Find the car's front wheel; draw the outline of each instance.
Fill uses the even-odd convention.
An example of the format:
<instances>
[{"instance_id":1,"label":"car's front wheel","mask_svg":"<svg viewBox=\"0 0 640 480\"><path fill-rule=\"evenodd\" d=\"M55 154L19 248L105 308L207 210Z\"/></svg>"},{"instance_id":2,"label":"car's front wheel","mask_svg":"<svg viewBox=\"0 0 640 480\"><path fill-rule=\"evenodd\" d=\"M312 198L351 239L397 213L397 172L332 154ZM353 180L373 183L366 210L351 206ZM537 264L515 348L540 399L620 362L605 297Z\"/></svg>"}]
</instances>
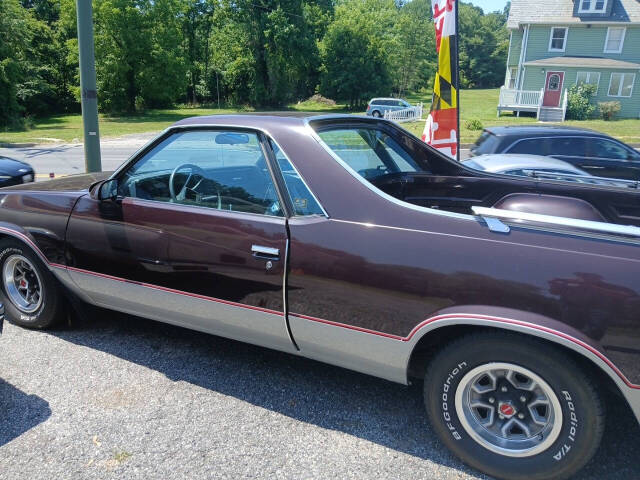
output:
<instances>
[{"instance_id":1,"label":"car's front wheel","mask_svg":"<svg viewBox=\"0 0 640 480\"><path fill-rule=\"evenodd\" d=\"M6 318L13 323L30 328L45 328L52 325L62 318L64 311L64 304L60 294L59 288L52 274L34 252L20 242L10 239L0 240L0 282L2 299L5 306Z\"/></svg>"},{"instance_id":2,"label":"car's front wheel","mask_svg":"<svg viewBox=\"0 0 640 480\"><path fill-rule=\"evenodd\" d=\"M604 413L602 401L591 381L573 360L562 351L537 339L524 339L517 335L506 333L485 333L465 337L448 345L430 362L424 385L425 402L433 427L443 442L466 463L492 476L505 479L564 479L574 474L588 462L598 447L604 427Z\"/></svg>"}]
</instances>

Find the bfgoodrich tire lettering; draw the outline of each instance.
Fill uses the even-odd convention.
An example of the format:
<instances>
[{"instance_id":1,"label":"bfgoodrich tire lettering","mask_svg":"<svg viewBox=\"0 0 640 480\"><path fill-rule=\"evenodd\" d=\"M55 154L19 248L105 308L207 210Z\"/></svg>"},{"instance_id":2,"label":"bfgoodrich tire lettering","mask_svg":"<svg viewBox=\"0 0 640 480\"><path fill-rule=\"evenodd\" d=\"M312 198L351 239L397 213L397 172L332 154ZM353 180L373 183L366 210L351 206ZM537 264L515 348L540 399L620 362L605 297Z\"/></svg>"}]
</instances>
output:
<instances>
[{"instance_id":1,"label":"bfgoodrich tire lettering","mask_svg":"<svg viewBox=\"0 0 640 480\"><path fill-rule=\"evenodd\" d=\"M52 326L64 316L64 306L58 285L52 274L34 252L21 242L11 239L2 239L0 243L0 295L4 304L6 319L18 325L29 328L46 328ZM5 274L5 267L16 263L16 259L23 259L33 272L33 278L38 280L41 297L36 301L32 300L32 304L28 307L17 301L15 289L11 292L12 287Z\"/></svg>"},{"instance_id":2,"label":"bfgoodrich tire lettering","mask_svg":"<svg viewBox=\"0 0 640 480\"><path fill-rule=\"evenodd\" d=\"M564 479L576 473L591 459L600 442L604 426L603 404L591 381L572 359L559 349L542 341L513 334L496 332L465 337L446 346L431 362L426 375L424 389L426 406L432 425L442 441L467 464L497 478L519 480ZM545 436L553 431L552 442L545 442L544 436L540 436L541 450L529 443L530 450L522 449L500 438L512 450L499 454L500 449L470 433L468 420L460 421L468 411L460 408L460 389L465 389L464 379L485 368L490 370L492 365L504 369L505 377L496 381L496 394L487 393L495 410L489 410L500 416L502 425L519 414L524 419L528 415L525 405L534 403L536 397L543 391L552 399L556 409L560 408L555 417L560 423L557 427L544 429L544 418L538 419ZM545 390L532 390L530 396L526 390L531 384L522 383L522 391L511 387L505 376L510 365L522 375L529 372L531 376L544 382ZM485 380L489 393L494 386L493 380ZM536 439L537 431L532 428L530 438ZM525 382L527 376L517 377ZM551 421L554 417L547 411ZM523 430L523 438L528 438Z\"/></svg>"}]
</instances>

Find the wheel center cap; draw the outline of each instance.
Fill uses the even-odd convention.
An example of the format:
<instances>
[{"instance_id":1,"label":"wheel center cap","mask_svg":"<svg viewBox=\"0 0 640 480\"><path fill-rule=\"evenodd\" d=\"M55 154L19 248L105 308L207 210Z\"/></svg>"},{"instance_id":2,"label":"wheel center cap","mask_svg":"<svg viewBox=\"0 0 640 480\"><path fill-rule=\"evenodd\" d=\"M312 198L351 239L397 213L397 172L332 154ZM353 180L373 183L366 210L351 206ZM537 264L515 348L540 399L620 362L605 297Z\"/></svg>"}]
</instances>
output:
<instances>
[{"instance_id":1,"label":"wheel center cap","mask_svg":"<svg viewBox=\"0 0 640 480\"><path fill-rule=\"evenodd\" d=\"M513 417L517 412L515 408L512 404L508 403L501 402L499 405L499 411L504 417L509 418Z\"/></svg>"},{"instance_id":2,"label":"wheel center cap","mask_svg":"<svg viewBox=\"0 0 640 480\"><path fill-rule=\"evenodd\" d=\"M27 288L28 285L26 281L25 280L21 280L20 283L20 287L23 288Z\"/></svg>"}]
</instances>

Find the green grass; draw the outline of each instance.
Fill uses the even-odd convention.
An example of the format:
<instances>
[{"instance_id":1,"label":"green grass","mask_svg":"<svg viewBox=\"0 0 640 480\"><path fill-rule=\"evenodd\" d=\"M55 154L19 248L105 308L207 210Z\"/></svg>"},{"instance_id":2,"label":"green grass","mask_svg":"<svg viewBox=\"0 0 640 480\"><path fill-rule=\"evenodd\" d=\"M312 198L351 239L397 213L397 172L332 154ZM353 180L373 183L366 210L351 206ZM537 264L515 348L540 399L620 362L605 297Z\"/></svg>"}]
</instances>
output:
<instances>
[{"instance_id":1,"label":"green grass","mask_svg":"<svg viewBox=\"0 0 640 480\"><path fill-rule=\"evenodd\" d=\"M230 113L236 113L247 109L216 109L180 107L182 108L151 110L142 114L115 116L100 115L99 120L100 135L104 138L111 137L119 137L124 135L156 131L162 130L173 123L185 118L196 116ZM59 141L68 142L82 142L83 135L82 118L80 114L67 114L35 119L33 128L21 131L0 131L0 142L13 143L46 143Z\"/></svg>"},{"instance_id":2,"label":"green grass","mask_svg":"<svg viewBox=\"0 0 640 480\"><path fill-rule=\"evenodd\" d=\"M193 116L245 112L251 109L220 109L181 107L172 109L151 110L143 114L116 116L100 116L100 133L103 138L114 137L130 134L159 131L179 120ZM516 117L510 114L503 114L500 118L496 117L499 89L465 90L461 92L461 143L473 143L481 132L465 129L465 120L478 119L484 126L537 124L535 117ZM79 114L57 115L35 120L32 128L22 131L8 131L0 132L0 142L13 143L38 143L82 141L82 120ZM600 120L576 121L567 121L564 125L572 125L601 131L628 143L640 143L640 119L626 119L607 122ZM348 113L345 104L329 105L320 102L307 101L289 105L286 110L292 111L330 113ZM430 95L413 94L406 97L411 103L423 102L427 110L430 103ZM424 121L403 124L403 126L418 136L422 134Z\"/></svg>"}]
</instances>

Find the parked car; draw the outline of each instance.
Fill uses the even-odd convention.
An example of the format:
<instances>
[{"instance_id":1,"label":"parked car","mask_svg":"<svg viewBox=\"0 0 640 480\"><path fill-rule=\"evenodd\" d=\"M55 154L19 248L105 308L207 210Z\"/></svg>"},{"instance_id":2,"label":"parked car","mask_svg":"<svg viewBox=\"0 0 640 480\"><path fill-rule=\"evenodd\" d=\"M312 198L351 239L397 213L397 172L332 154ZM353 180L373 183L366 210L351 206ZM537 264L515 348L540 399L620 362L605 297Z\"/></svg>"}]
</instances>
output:
<instances>
[{"instance_id":1,"label":"parked car","mask_svg":"<svg viewBox=\"0 0 640 480\"><path fill-rule=\"evenodd\" d=\"M614 186L625 188L640 188L639 182L599 177L594 176L564 161L549 157L535 155L517 154L487 154L473 157L462 161L464 165L470 168L493 173L561 180L580 183Z\"/></svg>"},{"instance_id":2,"label":"parked car","mask_svg":"<svg viewBox=\"0 0 640 480\"><path fill-rule=\"evenodd\" d=\"M8 157L0 155L0 187L16 185L26 183L34 182L35 178L35 173L33 167L27 163Z\"/></svg>"},{"instance_id":3,"label":"parked car","mask_svg":"<svg viewBox=\"0 0 640 480\"><path fill-rule=\"evenodd\" d=\"M614 388L640 421L640 216L639 191L493 174L471 169L446 157L390 121L348 115L305 118L245 115L201 117L180 121L145 146L115 172L74 176L0 190L0 294L10 321L28 328L46 328L63 318L66 305L91 304L252 343L344 367L403 384L424 380L426 410L440 439L464 461L490 475L506 479L567 478L587 463L597 449L604 428L603 389Z\"/></svg>"},{"instance_id":4,"label":"parked car","mask_svg":"<svg viewBox=\"0 0 640 480\"><path fill-rule=\"evenodd\" d=\"M549 156L565 161L595 176L631 180L640 180L640 153L628 145L605 134L590 130L564 126L507 126L486 128L471 149L471 155L502 153L515 154L529 154Z\"/></svg>"},{"instance_id":5,"label":"parked car","mask_svg":"<svg viewBox=\"0 0 640 480\"><path fill-rule=\"evenodd\" d=\"M395 98L373 98L368 104L366 112L366 115L378 118L383 117L386 111L395 111L409 108L413 105L404 100Z\"/></svg>"},{"instance_id":6,"label":"parked car","mask_svg":"<svg viewBox=\"0 0 640 480\"><path fill-rule=\"evenodd\" d=\"M537 155L516 154L512 155L508 154L486 154L463 160L463 164L468 167L493 173L497 173L513 175L527 176L529 172L534 171L553 173L568 175L576 175L589 176L590 174L566 162L554 158Z\"/></svg>"}]
</instances>

